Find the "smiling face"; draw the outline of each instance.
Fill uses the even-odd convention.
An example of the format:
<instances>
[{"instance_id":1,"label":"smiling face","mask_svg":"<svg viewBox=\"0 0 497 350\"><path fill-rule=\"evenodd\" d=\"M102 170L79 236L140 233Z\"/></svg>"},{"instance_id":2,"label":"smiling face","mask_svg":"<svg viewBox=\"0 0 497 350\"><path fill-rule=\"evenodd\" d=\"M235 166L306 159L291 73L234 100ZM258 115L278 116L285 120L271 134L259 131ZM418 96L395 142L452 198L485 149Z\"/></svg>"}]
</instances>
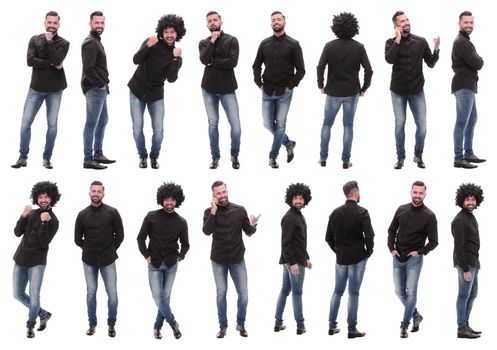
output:
<instances>
[{"instance_id":1,"label":"smiling face","mask_svg":"<svg viewBox=\"0 0 497 350\"><path fill-rule=\"evenodd\" d=\"M474 17L472 16L462 16L459 22L460 31L462 31L468 34L468 35L472 33L474 26Z\"/></svg>"},{"instance_id":2,"label":"smiling face","mask_svg":"<svg viewBox=\"0 0 497 350\"><path fill-rule=\"evenodd\" d=\"M216 199L218 203L218 205L224 206L227 205L228 201L228 192L225 184L218 186L213 188L213 195Z\"/></svg>"},{"instance_id":3,"label":"smiling face","mask_svg":"<svg viewBox=\"0 0 497 350\"><path fill-rule=\"evenodd\" d=\"M207 27L211 32L216 31L220 31L221 29L222 23L221 19L218 14L213 14L206 17L207 25Z\"/></svg>"},{"instance_id":4,"label":"smiling face","mask_svg":"<svg viewBox=\"0 0 497 350\"><path fill-rule=\"evenodd\" d=\"M175 42L176 42L177 34L174 28L172 27L168 27L170 28L165 28L163 31L163 38L165 43L169 46L174 46Z\"/></svg>"},{"instance_id":5,"label":"smiling face","mask_svg":"<svg viewBox=\"0 0 497 350\"><path fill-rule=\"evenodd\" d=\"M58 16L47 16L44 23L45 28L47 32L56 33L60 25Z\"/></svg>"},{"instance_id":6,"label":"smiling face","mask_svg":"<svg viewBox=\"0 0 497 350\"><path fill-rule=\"evenodd\" d=\"M37 196L37 203L40 208L44 210L48 209L51 205L52 201L50 197L49 197L47 193L43 193Z\"/></svg>"},{"instance_id":7,"label":"smiling face","mask_svg":"<svg viewBox=\"0 0 497 350\"><path fill-rule=\"evenodd\" d=\"M464 199L463 207L467 210L471 212L476 208L476 206L477 202L475 197L473 196L469 196Z\"/></svg>"},{"instance_id":8,"label":"smiling face","mask_svg":"<svg viewBox=\"0 0 497 350\"><path fill-rule=\"evenodd\" d=\"M409 34L410 32L410 22L408 18L405 14L403 14L396 17L396 27L400 28L401 29L403 34Z\"/></svg>"},{"instance_id":9,"label":"smiling face","mask_svg":"<svg viewBox=\"0 0 497 350\"><path fill-rule=\"evenodd\" d=\"M271 27L275 33L279 33L284 31L285 26L286 22L284 16L281 14L273 14L275 15L271 16Z\"/></svg>"},{"instance_id":10,"label":"smiling face","mask_svg":"<svg viewBox=\"0 0 497 350\"><path fill-rule=\"evenodd\" d=\"M165 198L163 202L163 206L166 212L168 213L172 213L174 210L176 206L176 199L173 197L167 197L169 198Z\"/></svg>"},{"instance_id":11,"label":"smiling face","mask_svg":"<svg viewBox=\"0 0 497 350\"><path fill-rule=\"evenodd\" d=\"M423 186L418 186L414 185L412 188L411 193L412 204L416 207L417 207L423 204L424 199L426 195L426 188Z\"/></svg>"},{"instance_id":12,"label":"smiling face","mask_svg":"<svg viewBox=\"0 0 497 350\"><path fill-rule=\"evenodd\" d=\"M104 191L104 187L101 185L91 185L89 194L91 201L91 205L96 206L100 206L105 195Z\"/></svg>"},{"instance_id":13,"label":"smiling face","mask_svg":"<svg viewBox=\"0 0 497 350\"><path fill-rule=\"evenodd\" d=\"M93 16L90 22L90 27L92 32L93 31L100 35L101 34L102 34L105 28L105 17L103 16Z\"/></svg>"},{"instance_id":14,"label":"smiling face","mask_svg":"<svg viewBox=\"0 0 497 350\"><path fill-rule=\"evenodd\" d=\"M292 199L292 207L299 210L303 208L305 203L305 201L302 195L295 195Z\"/></svg>"}]
</instances>

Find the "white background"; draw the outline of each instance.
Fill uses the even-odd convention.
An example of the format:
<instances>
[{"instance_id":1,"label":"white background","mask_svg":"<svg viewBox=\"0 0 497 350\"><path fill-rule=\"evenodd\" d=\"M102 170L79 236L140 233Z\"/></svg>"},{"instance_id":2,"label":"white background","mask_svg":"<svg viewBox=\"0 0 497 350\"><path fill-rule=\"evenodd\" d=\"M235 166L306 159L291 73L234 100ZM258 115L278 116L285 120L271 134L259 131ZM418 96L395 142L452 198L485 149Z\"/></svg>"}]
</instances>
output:
<instances>
[{"instance_id":1,"label":"white background","mask_svg":"<svg viewBox=\"0 0 497 350\"><path fill-rule=\"evenodd\" d=\"M2 4L4 36L0 67L3 124L1 176L4 182L1 220L6 225L0 239L1 344L16 342L18 348L71 345L76 350L91 346L196 347L245 348L269 345L287 348L347 346L360 349L367 345L414 348L423 343L443 343L453 348L466 347L466 341L456 339L456 272L452 265L452 240L449 223L459 210L454 204L455 189L463 182L475 182L484 188L486 200L476 214L480 224L481 254L480 292L471 315L471 324L485 333L472 344L483 348L494 342L493 328L495 269L491 256L496 243L491 218L496 188L489 178L495 173L492 98L496 59L491 40L492 13L488 2L436 1L421 0L407 4L391 1L304 2L271 0L244 2L227 1L171 2L145 0L137 2L91 1L80 2L27 0ZM188 33L177 46L183 48L183 64L177 82L165 88L165 135L160 160L161 170L139 169L131 127L127 84L135 69L131 58L145 38L153 34L159 16L173 12L184 17ZM327 168L318 165L324 98L317 89L315 68L325 42L335 39L330 29L333 14L350 11L358 17L361 30L356 39L365 44L374 72L371 89L360 100L356 116L351 170L341 170L342 133L341 112L333 128ZM244 205L250 214L262 213L256 234L245 241L249 279L248 338L243 340L235 331L236 295L230 281L228 300L229 330L224 340L214 338L218 329L214 282L209 258L211 239L201 232L203 210L210 205L210 184L219 178L227 183L231 201ZM406 129L407 162L403 170L395 170L394 120L389 89L391 67L383 59L385 40L394 35L391 19L394 12L401 9L410 17L412 32L425 37L433 48L432 37L441 35L440 58L434 69L425 68L428 129L424 158L427 168L419 170L410 159L414 145L414 124L409 111ZM329 301L334 288L334 256L324 240L328 214L344 202L341 185L352 179L359 181L363 204L370 212L376 235L376 250L369 261L361 291L358 328L368 333L364 339L346 340L346 295L343 299L338 321L343 333L331 337L327 336ZM165 181L175 181L183 186L187 199L178 211L189 223L191 248L184 262L180 263L170 303L184 335L178 342L167 325L163 328L164 340L158 341L151 336L156 309L149 290L146 263L139 253L135 239L145 214L156 207L155 190ZM119 305L116 339L106 337L106 297L102 282L98 297L99 326L93 338L84 334L87 327L86 292L80 250L73 242L73 227L76 214L89 204L88 185L98 178L106 187L105 202L119 209L124 221L125 238L117 260ZM12 256L20 240L12 232L35 182L45 180L56 181L63 196L55 208L61 226L51 245L41 298L43 306L54 314L45 331L32 340L25 337L27 310L11 297ZM287 164L282 149L279 171L266 165L272 137L262 126L260 92L253 82L251 67L260 41L271 35L270 13L277 9L287 16L287 33L301 42L307 73L294 94L286 131L297 143L294 162ZM26 50L30 36L43 32L44 14L55 9L62 16L59 34L72 43L64 65L69 87L64 91L53 158L54 170L46 170L41 166L46 126L44 106L35 120L27 169L10 169L18 156L19 126L32 70L26 66ZM388 226L397 207L410 201L409 191L413 180L424 180L428 186L426 204L438 215L440 246L426 257L418 289L418 307L424 318L420 332L399 340L399 324L404 310L394 294L390 256L386 244ZM234 171L229 160L229 129L223 112L220 124L222 160L218 170L209 170L210 154L205 113L200 87L203 67L198 58L198 41L210 35L205 25L205 14L214 8L223 16L223 29L240 40L240 58L236 70L242 127L241 169ZM285 314L286 331L277 334L272 331L275 306L281 283L280 248L280 220L287 208L283 201L285 188L292 182L306 182L312 189L313 199L303 212L308 222L308 250L315 268L307 272L303 295L307 334L296 336L290 297ZM475 31L471 38L486 64L480 73L479 116L474 143L475 153L490 160L472 171L453 168L452 133L455 120L455 101L449 90L452 77L450 54L452 43L458 31L458 14L464 10L474 11ZM104 143L104 153L118 162L104 171L83 170L82 134L85 118L85 100L79 85L81 74L80 44L88 32L89 13L100 9L106 16L106 28L102 38L107 54L110 75L109 122ZM147 113L145 130L148 146L152 131Z\"/></svg>"}]
</instances>

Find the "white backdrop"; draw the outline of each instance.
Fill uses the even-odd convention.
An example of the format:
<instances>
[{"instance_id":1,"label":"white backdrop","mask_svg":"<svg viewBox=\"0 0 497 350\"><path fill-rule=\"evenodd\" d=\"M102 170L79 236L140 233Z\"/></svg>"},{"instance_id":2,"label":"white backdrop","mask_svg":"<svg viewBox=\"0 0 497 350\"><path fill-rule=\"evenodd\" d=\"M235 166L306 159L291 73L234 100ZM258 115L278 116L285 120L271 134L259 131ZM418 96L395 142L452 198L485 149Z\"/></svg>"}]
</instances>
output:
<instances>
[{"instance_id":1,"label":"white backdrop","mask_svg":"<svg viewBox=\"0 0 497 350\"><path fill-rule=\"evenodd\" d=\"M494 341L492 317L495 304L492 294L496 267L490 257L497 240L492 236L491 213L497 189L490 179L496 166L490 150L496 147L491 130L491 98L495 56L488 27L493 19L488 2L436 1L421 0L407 4L391 1L304 2L272 0L241 2L215 0L172 2L145 0L138 2L93 1L77 2L28 0L0 5L4 18L4 39L0 65L2 110L5 134L0 140L3 157L0 172L6 184L0 220L7 225L0 239L1 343L26 348L30 345L68 346L81 350L90 346L172 346L186 350L198 346L223 348L265 346L289 348L347 346L358 349L368 345L415 348L422 343L443 343L453 348L462 348L467 343L456 339L455 303L457 292L456 270L452 267L452 239L449 224L459 209L454 206L454 192L461 182L475 182L484 188L486 200L476 212L482 240L480 290L471 319L473 327L484 330L483 337L472 344L485 349ZM177 46L183 49L183 64L177 82L165 88L165 136L158 170L138 169L138 158L132 135L127 84L135 69L131 58L145 38L153 34L159 16L173 12L184 17L188 33ZM317 89L315 69L324 44L334 38L330 28L332 15L348 10L356 14L361 28L358 40L365 44L374 72L371 88L358 104L352 153L353 168L341 170L342 132L340 113L333 128L327 168L318 166L320 134L325 97ZM248 338L243 340L235 330L236 294L230 281L228 301L229 330L224 340L214 338L218 327L215 300L215 287L209 259L211 239L201 232L203 210L210 205L210 184L219 178L227 183L231 201L244 205L250 214L261 214L257 233L245 241L249 279ZM432 37L441 35L440 59L434 69L425 68L428 129L424 158L427 169L418 169L410 158L414 145L414 124L409 111L406 129L407 165L400 171L392 169L395 161L394 122L389 89L391 67L383 58L385 40L394 35L390 16L402 8L410 18L413 33L426 37L433 48ZM368 264L361 292L358 329L368 332L364 339L346 340L346 295L342 301L338 324L344 332L332 337L327 336L329 302L334 284L334 256L324 240L328 214L344 201L341 186L353 178L360 183L363 204L370 212L376 235L376 249ZM191 250L179 267L170 303L184 336L177 342L166 325L163 339L159 342L151 336L156 309L150 294L145 260L139 253L135 239L145 214L156 207L155 192L163 181L174 181L182 185L187 199L178 211L189 222ZM125 224L125 240L119 251L118 270L119 308L116 339L106 337L106 295L101 282L98 311L99 325L95 336L87 337L86 291L79 249L72 241L75 215L89 203L88 190L91 180L100 179L106 187L105 202L118 208ZM251 67L260 41L271 35L270 13L278 8L287 16L287 33L301 42L307 73L294 94L286 131L297 143L294 162L286 165L282 151L278 171L266 165L272 136L262 127L260 92L253 82ZM20 240L13 235L13 228L28 199L33 183L43 180L56 181L63 196L55 209L61 226L51 245L41 298L43 306L54 314L46 329L33 340L24 338L27 309L12 298L11 279L14 252ZM64 65L69 86L64 92L53 159L54 170L46 170L41 165L46 127L44 106L34 121L28 167L17 170L9 168L18 156L20 118L32 70L26 66L26 50L30 36L43 32L44 14L55 9L62 16L59 34L72 43ZM387 229L397 206L410 201L409 191L413 180L424 180L428 186L426 204L438 215L440 246L426 257L419 285L418 307L424 318L420 332L399 340L399 326L403 310L394 293L390 256L386 245ZM234 171L229 160L229 128L223 113L220 125L222 160L218 170L209 170L210 154L205 113L200 87L203 67L198 58L198 41L210 35L205 25L205 13L214 9L222 15L225 31L239 38L241 54L236 72L239 85L237 92L242 121L241 169ZM285 188L292 182L306 182L313 190L313 199L304 212L308 225L308 249L315 268L306 273L303 296L307 334L296 337L290 298L285 313L286 332L272 333L275 305L281 282L280 249L280 220L287 208L283 200ZM450 56L452 42L458 31L458 14L464 10L474 11L476 28L471 38L484 61L477 101L480 117L475 134L475 152L490 160L474 170L453 169L452 132L455 119L455 102L449 91L452 75ZM106 16L106 28L102 40L107 53L111 93L107 100L110 118L104 142L104 154L119 161L104 171L83 170L82 134L85 117L85 100L79 85L81 74L80 44L88 32L89 13L100 9ZM147 113L146 134L148 146L152 131Z\"/></svg>"}]
</instances>

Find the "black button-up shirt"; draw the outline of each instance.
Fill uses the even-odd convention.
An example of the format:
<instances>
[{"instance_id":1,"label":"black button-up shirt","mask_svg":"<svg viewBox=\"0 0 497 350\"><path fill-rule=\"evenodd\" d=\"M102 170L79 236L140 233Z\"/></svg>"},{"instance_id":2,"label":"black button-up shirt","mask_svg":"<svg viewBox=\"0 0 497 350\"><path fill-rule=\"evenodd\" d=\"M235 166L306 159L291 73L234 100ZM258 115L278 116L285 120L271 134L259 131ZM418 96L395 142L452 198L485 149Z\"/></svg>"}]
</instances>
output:
<instances>
[{"instance_id":1,"label":"black button-up shirt","mask_svg":"<svg viewBox=\"0 0 497 350\"><path fill-rule=\"evenodd\" d=\"M472 213L465 209L462 209L456 216L452 222L451 227L454 240L453 263L458 266L465 272L469 271L469 265L478 269L480 268L479 257L480 240L477 220Z\"/></svg>"},{"instance_id":2,"label":"black button-up shirt","mask_svg":"<svg viewBox=\"0 0 497 350\"><path fill-rule=\"evenodd\" d=\"M453 44L452 55L452 68L454 72L454 76L452 81L451 88L452 92L462 89L470 89L477 93L478 71L482 68L484 63L482 58L478 55L474 46L471 42L469 35L465 32L460 31Z\"/></svg>"},{"instance_id":3,"label":"black button-up shirt","mask_svg":"<svg viewBox=\"0 0 497 350\"><path fill-rule=\"evenodd\" d=\"M281 254L279 262L281 264L287 264L291 265L298 264L306 266L309 256L306 249L307 245L307 227L305 219L301 211L292 207L286 212L281 221L282 236L281 237Z\"/></svg>"},{"instance_id":4,"label":"black button-up shirt","mask_svg":"<svg viewBox=\"0 0 497 350\"><path fill-rule=\"evenodd\" d=\"M92 31L83 42L82 47L82 74L81 85L84 94L92 88L102 88L107 85L108 92L109 74L107 67L107 63L106 54L99 34L93 31Z\"/></svg>"}]
</instances>

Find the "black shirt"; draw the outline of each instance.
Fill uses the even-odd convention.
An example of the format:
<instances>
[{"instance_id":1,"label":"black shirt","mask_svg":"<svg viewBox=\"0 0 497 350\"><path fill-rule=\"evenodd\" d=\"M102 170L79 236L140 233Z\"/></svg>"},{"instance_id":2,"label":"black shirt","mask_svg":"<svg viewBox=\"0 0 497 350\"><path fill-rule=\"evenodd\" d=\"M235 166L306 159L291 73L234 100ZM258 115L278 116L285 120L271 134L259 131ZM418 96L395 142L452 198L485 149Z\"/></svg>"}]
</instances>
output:
<instances>
[{"instance_id":1,"label":"black shirt","mask_svg":"<svg viewBox=\"0 0 497 350\"><path fill-rule=\"evenodd\" d=\"M303 215L301 211L292 207L286 212L281 221L282 234L281 243L282 248L279 263L282 264L287 264L291 265L298 264L306 266L309 256L306 249L307 245L307 226Z\"/></svg>"},{"instance_id":2,"label":"black shirt","mask_svg":"<svg viewBox=\"0 0 497 350\"><path fill-rule=\"evenodd\" d=\"M330 215L326 235L326 239L331 249L335 252L337 264L344 265L351 265L356 264L368 257L373 253L374 241L374 233L368 211L364 208L358 205L356 201L352 200L347 200L345 204L335 209Z\"/></svg>"},{"instance_id":3,"label":"black shirt","mask_svg":"<svg viewBox=\"0 0 497 350\"><path fill-rule=\"evenodd\" d=\"M49 244L55 235L59 227L59 222L56 216L51 209L47 210L52 218L47 222L42 222L40 218L40 214L45 211L39 208L30 212L26 217L20 217L14 229L14 233L18 237L22 236L22 239L15 253L13 258L16 264L25 267L32 267L38 265L47 265L47 256L49 248Z\"/></svg>"},{"instance_id":4,"label":"black shirt","mask_svg":"<svg viewBox=\"0 0 497 350\"><path fill-rule=\"evenodd\" d=\"M216 215L211 215L211 208L207 208L204 213L203 224L203 232L207 235L212 235L211 260L219 264L239 263L243 260L245 248L243 243L242 234L242 230L249 236L256 232L256 226L251 226L245 207L229 202L226 206L218 205Z\"/></svg>"},{"instance_id":5,"label":"black shirt","mask_svg":"<svg viewBox=\"0 0 497 350\"><path fill-rule=\"evenodd\" d=\"M103 203L97 207L90 205L79 213L76 219L75 228L75 244L82 248L82 261L88 265L96 267L111 265L118 257L116 252L124 238L124 231L121 217L117 209Z\"/></svg>"},{"instance_id":6,"label":"black shirt","mask_svg":"<svg viewBox=\"0 0 497 350\"><path fill-rule=\"evenodd\" d=\"M385 46L385 58L388 63L393 64L390 87L391 91L399 95L406 96L417 95L423 90L424 84L424 78L422 68L423 59L430 69L434 67L439 58L439 49L434 50L433 55L425 38L417 36L410 33L407 37L402 37L399 44L395 43L395 39L387 39Z\"/></svg>"},{"instance_id":7,"label":"black shirt","mask_svg":"<svg viewBox=\"0 0 497 350\"><path fill-rule=\"evenodd\" d=\"M237 38L222 31L214 44L210 41L211 37L201 40L199 44L200 60L205 66L201 87L211 94L224 94L233 93L238 87L234 72L234 69L237 65L239 54L239 46Z\"/></svg>"},{"instance_id":8,"label":"black shirt","mask_svg":"<svg viewBox=\"0 0 497 350\"><path fill-rule=\"evenodd\" d=\"M151 257L151 264L158 269L163 262L169 267L174 265L177 261L178 256L183 260L189 248L188 229L186 220L175 212L168 213L163 209L158 209L147 214L144 219L137 238L139 249L144 258ZM181 249L178 253L178 238L181 244ZM145 242L148 236L149 240L148 248Z\"/></svg>"},{"instance_id":9,"label":"black shirt","mask_svg":"<svg viewBox=\"0 0 497 350\"><path fill-rule=\"evenodd\" d=\"M324 73L326 66L328 70L325 91L327 95L341 97L352 96L356 95L360 92L365 92L370 85L373 72L364 46L360 43L352 39L349 40L337 39L327 43L322 52L317 68L317 76L318 88L322 89L324 86ZM364 70L364 80L362 88L358 76L361 64Z\"/></svg>"},{"instance_id":10,"label":"black shirt","mask_svg":"<svg viewBox=\"0 0 497 350\"><path fill-rule=\"evenodd\" d=\"M62 63L65 59L69 49L69 42L55 33L51 41L47 41L44 33L42 34L33 36L30 40L27 53L27 62L28 66L32 67L32 73L30 87L39 92L55 92L65 89L67 85L64 68L59 69L55 68Z\"/></svg>"},{"instance_id":11,"label":"black shirt","mask_svg":"<svg viewBox=\"0 0 497 350\"><path fill-rule=\"evenodd\" d=\"M256 57L253 66L254 81L258 87L263 87L265 93L270 96L274 94L278 96L283 95L286 88L292 89L297 86L305 74L305 70L302 50L298 41L284 33L282 36L278 37L274 35L262 41L258 49ZM261 80L262 64L264 64L265 68Z\"/></svg>"},{"instance_id":12,"label":"black shirt","mask_svg":"<svg viewBox=\"0 0 497 350\"><path fill-rule=\"evenodd\" d=\"M454 266L458 266L465 272L469 272L469 265L478 269L480 268L479 255L480 242L478 224L476 219L473 214L465 209L462 209L456 216L452 222L451 227L454 240L454 245L453 258Z\"/></svg>"},{"instance_id":13,"label":"black shirt","mask_svg":"<svg viewBox=\"0 0 497 350\"><path fill-rule=\"evenodd\" d=\"M408 261L407 254L413 251L417 251L420 254L426 255L438 245L438 241L437 222L435 214L427 207L423 204L415 208L412 203L408 203L399 207L396 212L388 230L388 246L390 251L396 250L400 254L399 261ZM427 237L429 242L425 245Z\"/></svg>"},{"instance_id":14,"label":"black shirt","mask_svg":"<svg viewBox=\"0 0 497 350\"><path fill-rule=\"evenodd\" d=\"M466 32L460 31L453 44L452 55L452 68L454 72L454 75L451 86L452 92L462 89L470 89L477 93L478 71L482 68L484 63L482 58L478 55L474 46L471 42L469 36Z\"/></svg>"},{"instance_id":15,"label":"black shirt","mask_svg":"<svg viewBox=\"0 0 497 350\"><path fill-rule=\"evenodd\" d=\"M101 88L107 85L107 90L108 92L109 74L107 68L106 54L103 45L102 46L100 35L93 31L92 31L83 42L82 47L82 64L83 62L81 83L83 94L93 88Z\"/></svg>"},{"instance_id":16,"label":"black shirt","mask_svg":"<svg viewBox=\"0 0 497 350\"><path fill-rule=\"evenodd\" d=\"M173 52L173 46L169 46L164 40L160 40L153 46L147 48L147 38L133 57L133 62L138 65L137 69L128 84L131 91L136 97L146 102L153 102L164 98L164 83L166 80L171 83L176 81L178 77L178 72L182 64L181 57L174 57Z\"/></svg>"}]
</instances>

